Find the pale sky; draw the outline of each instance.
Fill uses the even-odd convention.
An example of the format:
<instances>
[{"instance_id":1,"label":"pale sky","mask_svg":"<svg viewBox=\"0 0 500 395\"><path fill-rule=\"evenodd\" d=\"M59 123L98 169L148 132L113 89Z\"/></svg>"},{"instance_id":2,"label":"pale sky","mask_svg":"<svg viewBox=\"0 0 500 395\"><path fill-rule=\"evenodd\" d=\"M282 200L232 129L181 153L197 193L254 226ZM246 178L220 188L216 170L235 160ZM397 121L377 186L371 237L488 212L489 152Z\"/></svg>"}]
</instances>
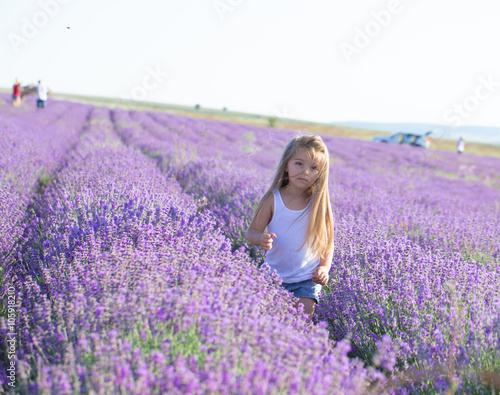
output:
<instances>
[{"instance_id":1,"label":"pale sky","mask_svg":"<svg viewBox=\"0 0 500 395\"><path fill-rule=\"evenodd\" d=\"M3 61L0 70L0 87L10 88L17 76L24 85L41 79L55 92L123 98L127 97L167 103L258 113L324 122L347 121L382 122L420 122L456 126L461 125L500 126L500 2L496 0L359 0L355 1L339 0L114 0L0 0L0 53Z\"/></svg>"}]
</instances>

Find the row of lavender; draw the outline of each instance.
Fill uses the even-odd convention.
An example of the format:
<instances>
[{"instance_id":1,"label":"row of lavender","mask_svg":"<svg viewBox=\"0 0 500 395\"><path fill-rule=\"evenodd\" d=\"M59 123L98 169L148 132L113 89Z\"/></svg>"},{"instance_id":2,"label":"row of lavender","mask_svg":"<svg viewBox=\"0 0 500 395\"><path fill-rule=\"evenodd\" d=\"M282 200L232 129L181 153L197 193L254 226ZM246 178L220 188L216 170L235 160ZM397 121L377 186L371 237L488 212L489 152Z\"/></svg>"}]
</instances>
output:
<instances>
[{"instance_id":1,"label":"row of lavender","mask_svg":"<svg viewBox=\"0 0 500 395\"><path fill-rule=\"evenodd\" d=\"M359 361L347 359L348 345L342 342L333 350L324 326L309 326L291 306L291 296L277 286L275 279L266 279L244 252L231 250L229 240L214 225L216 221L211 212L182 192L178 184L155 166L155 162L123 144L114 132L107 109L94 108L85 128L80 129L80 141L56 174L55 178L32 204L27 212L23 236L6 259L2 296L11 285L16 288L17 334L17 393L212 393L362 393L370 383L381 385L385 378L375 370L364 368ZM1 338L3 343L1 379L4 385L8 382L5 351L6 327L3 323ZM43 136L35 133L30 138L40 140ZM45 111L57 111L55 106Z\"/></svg>"},{"instance_id":2,"label":"row of lavender","mask_svg":"<svg viewBox=\"0 0 500 395\"><path fill-rule=\"evenodd\" d=\"M372 362L376 342L388 333L399 350L400 382L414 389L459 387L470 390L483 388L483 378L498 366L500 328L498 320L500 281L499 276L500 228L499 210L500 198L500 160L493 158L454 155L450 153L419 150L409 147L376 144L324 136L333 158L331 184L332 201L336 219L336 246L331 283L318 309L318 319L328 321L333 338L342 338L349 333L357 354ZM289 132L195 119L167 114L115 110L112 116L124 141L155 157L168 174L174 174L186 190L207 201L225 231L232 236L235 246L244 245L241 234L286 140L291 136Z\"/></svg>"},{"instance_id":3,"label":"row of lavender","mask_svg":"<svg viewBox=\"0 0 500 395\"><path fill-rule=\"evenodd\" d=\"M78 134L86 120L90 107L68 103L54 103L53 111L47 112L34 111L35 107L32 97L28 99L27 105L32 105L16 109L8 105L7 98L4 94L0 99L0 104L2 111L0 117L0 145L2 152L0 159L0 213L2 220L0 224L0 256L4 257L11 252L12 246L21 234L23 227L22 221L27 207L32 198L37 196L35 192L46 185L50 179L51 175L62 163L64 156L78 141Z\"/></svg>"}]
</instances>

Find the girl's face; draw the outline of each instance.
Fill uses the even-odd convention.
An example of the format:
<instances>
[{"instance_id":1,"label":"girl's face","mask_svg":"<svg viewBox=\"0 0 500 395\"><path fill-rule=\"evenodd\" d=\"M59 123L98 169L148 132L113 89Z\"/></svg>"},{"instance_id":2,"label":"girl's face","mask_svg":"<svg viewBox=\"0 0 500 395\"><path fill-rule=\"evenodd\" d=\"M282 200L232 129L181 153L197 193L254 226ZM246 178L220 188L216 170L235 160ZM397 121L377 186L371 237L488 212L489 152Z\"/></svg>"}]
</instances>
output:
<instances>
[{"instance_id":1,"label":"girl's face","mask_svg":"<svg viewBox=\"0 0 500 395\"><path fill-rule=\"evenodd\" d=\"M295 152L287 163L284 170L288 172L289 182L288 183L301 190L306 190L315 182L319 175L320 171L320 165L317 160L318 159L313 160L304 149L300 149Z\"/></svg>"}]
</instances>

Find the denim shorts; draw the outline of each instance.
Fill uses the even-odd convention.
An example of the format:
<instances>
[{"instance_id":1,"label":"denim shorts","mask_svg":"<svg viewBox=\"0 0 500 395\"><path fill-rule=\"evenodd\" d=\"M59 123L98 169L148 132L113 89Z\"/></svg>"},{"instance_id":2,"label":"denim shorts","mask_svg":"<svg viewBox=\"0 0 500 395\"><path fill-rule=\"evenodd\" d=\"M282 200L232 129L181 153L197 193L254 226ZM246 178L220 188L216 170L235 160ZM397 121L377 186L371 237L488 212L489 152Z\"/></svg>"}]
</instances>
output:
<instances>
[{"instance_id":1,"label":"denim shorts","mask_svg":"<svg viewBox=\"0 0 500 395\"><path fill-rule=\"evenodd\" d=\"M315 299L318 304L319 302L319 296L322 289L322 285L316 283L311 280L300 281L302 282L292 283L282 283L282 287L288 291L293 293L294 297L305 297Z\"/></svg>"}]
</instances>

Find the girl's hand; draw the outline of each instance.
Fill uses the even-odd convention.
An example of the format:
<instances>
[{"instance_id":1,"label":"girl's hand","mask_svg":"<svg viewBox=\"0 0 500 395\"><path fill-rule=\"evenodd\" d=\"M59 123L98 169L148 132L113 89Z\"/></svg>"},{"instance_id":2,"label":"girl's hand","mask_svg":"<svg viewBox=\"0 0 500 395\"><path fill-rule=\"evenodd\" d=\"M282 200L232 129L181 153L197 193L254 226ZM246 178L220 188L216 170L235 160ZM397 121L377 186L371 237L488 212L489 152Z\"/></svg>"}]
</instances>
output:
<instances>
[{"instance_id":1,"label":"girl's hand","mask_svg":"<svg viewBox=\"0 0 500 395\"><path fill-rule=\"evenodd\" d=\"M274 238L278 237L273 233L262 233L261 237L260 238L260 246L266 251L271 249L272 248L273 238Z\"/></svg>"},{"instance_id":2,"label":"girl's hand","mask_svg":"<svg viewBox=\"0 0 500 395\"><path fill-rule=\"evenodd\" d=\"M318 284L325 285L326 285L329 279L329 276L327 268L323 266L318 266L313 272L313 274L312 281Z\"/></svg>"}]
</instances>

